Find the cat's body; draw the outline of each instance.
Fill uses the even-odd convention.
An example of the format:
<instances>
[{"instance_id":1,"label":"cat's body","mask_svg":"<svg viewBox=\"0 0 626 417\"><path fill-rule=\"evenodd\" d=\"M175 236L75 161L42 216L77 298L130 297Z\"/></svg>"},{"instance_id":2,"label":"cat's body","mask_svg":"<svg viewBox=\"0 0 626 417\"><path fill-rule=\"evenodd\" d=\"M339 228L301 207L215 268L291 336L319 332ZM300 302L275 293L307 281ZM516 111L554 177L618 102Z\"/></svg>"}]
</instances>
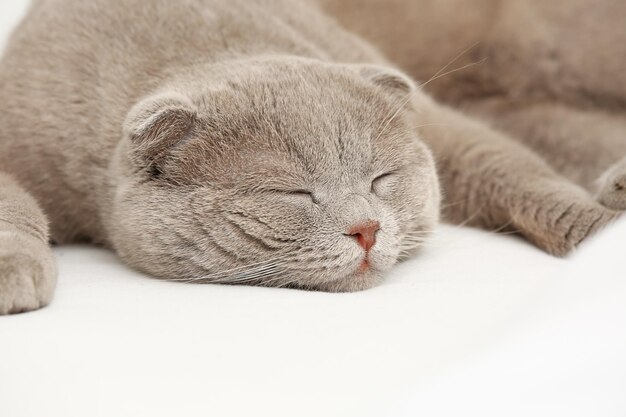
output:
<instances>
[{"instance_id":1,"label":"cat's body","mask_svg":"<svg viewBox=\"0 0 626 417\"><path fill-rule=\"evenodd\" d=\"M114 248L127 263L155 275L175 279L293 286L338 291L370 287L400 258L412 254L438 219L439 191L432 158L415 134L430 145L441 168L440 173L448 200L445 213L450 219L495 228L514 228L551 253L563 254L618 214L599 205L581 188L563 179L539 157L490 128L435 103L402 74L392 69L380 53L324 15L314 3L283 0L187 0L182 2L113 0L38 0L12 38L0 68L0 273L0 313L29 310L46 304L51 298L55 278L54 265L47 244L46 215L51 223L51 238L58 243L89 240ZM325 4L344 20L347 16L339 1ZM604 161L591 161L589 172L605 171ZM610 149L616 161L621 148ZM478 114L482 104L471 107Z\"/></svg>"}]
</instances>

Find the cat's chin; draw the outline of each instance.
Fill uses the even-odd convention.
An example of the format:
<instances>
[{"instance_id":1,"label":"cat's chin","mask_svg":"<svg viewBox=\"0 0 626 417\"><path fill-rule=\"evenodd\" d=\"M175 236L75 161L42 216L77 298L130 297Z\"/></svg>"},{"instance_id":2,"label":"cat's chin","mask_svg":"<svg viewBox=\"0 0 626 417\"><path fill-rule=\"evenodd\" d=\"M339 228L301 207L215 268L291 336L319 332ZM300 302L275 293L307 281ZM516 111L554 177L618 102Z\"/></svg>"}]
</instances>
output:
<instances>
[{"instance_id":1,"label":"cat's chin","mask_svg":"<svg viewBox=\"0 0 626 417\"><path fill-rule=\"evenodd\" d=\"M366 290L376 286L382 282L384 275L382 272L372 269L365 271L359 270L354 273L347 276L315 284L308 288L312 290L328 292L354 292Z\"/></svg>"}]
</instances>

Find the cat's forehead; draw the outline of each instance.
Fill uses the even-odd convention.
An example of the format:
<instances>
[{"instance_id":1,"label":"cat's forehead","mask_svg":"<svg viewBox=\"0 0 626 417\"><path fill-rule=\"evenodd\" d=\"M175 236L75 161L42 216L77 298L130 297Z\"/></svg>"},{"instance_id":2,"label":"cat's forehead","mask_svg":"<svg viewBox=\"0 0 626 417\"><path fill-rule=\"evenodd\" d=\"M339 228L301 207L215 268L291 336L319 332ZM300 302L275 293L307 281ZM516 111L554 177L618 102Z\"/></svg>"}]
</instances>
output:
<instances>
[{"instance_id":1,"label":"cat's forehead","mask_svg":"<svg viewBox=\"0 0 626 417\"><path fill-rule=\"evenodd\" d=\"M222 160L229 164L236 164L238 172L265 172L269 175L301 174L324 181L349 181L367 175L390 160L396 160L405 150L406 141L394 139L400 136L401 116L390 120L396 113L397 107L362 84L356 83L337 74L279 74L273 79L260 79L238 83L233 82L217 93L213 92L204 101L207 122L208 141L215 141L215 147L222 155L226 151L230 156Z\"/></svg>"},{"instance_id":2,"label":"cat's forehead","mask_svg":"<svg viewBox=\"0 0 626 417\"><path fill-rule=\"evenodd\" d=\"M398 128L399 120L395 120L390 123L383 117L373 117L368 113L366 104L361 111L356 103L352 112L348 112L326 108L323 103L311 103L309 107L318 109L309 111L291 108L287 111L273 110L256 113L249 132L250 136L247 147L252 158L263 149L266 155L279 154L281 159L316 177L339 177L362 176L376 168L376 164L405 151L406 140L403 136L405 130ZM260 161L267 162L269 157L263 157Z\"/></svg>"},{"instance_id":3,"label":"cat's forehead","mask_svg":"<svg viewBox=\"0 0 626 417\"><path fill-rule=\"evenodd\" d=\"M259 113L277 113L293 119L312 117L317 118L335 117L340 114L348 118L362 118L361 122L382 117L394 106L372 84L355 75L352 71L341 68L321 68L317 66L299 66L276 67L274 72L261 71L252 75L247 73L243 77L225 80L209 89L202 97L202 103L214 111L239 112L253 111Z\"/></svg>"}]
</instances>

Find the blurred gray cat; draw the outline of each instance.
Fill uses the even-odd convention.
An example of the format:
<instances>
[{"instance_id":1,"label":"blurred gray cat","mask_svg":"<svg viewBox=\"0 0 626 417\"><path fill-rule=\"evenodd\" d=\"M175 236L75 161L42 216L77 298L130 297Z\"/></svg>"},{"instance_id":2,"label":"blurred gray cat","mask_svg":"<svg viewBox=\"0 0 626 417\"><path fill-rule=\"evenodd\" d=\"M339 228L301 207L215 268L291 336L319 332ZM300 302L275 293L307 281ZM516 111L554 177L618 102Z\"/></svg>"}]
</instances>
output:
<instances>
[{"instance_id":1,"label":"blurred gray cat","mask_svg":"<svg viewBox=\"0 0 626 417\"><path fill-rule=\"evenodd\" d=\"M341 27L312 1L274 0L145 0L37 0L12 37L0 67L0 314L33 310L50 303L57 277L48 239L61 244L86 240L113 248L127 264L158 277L183 281L237 283L334 291L352 291L373 287L397 261L413 255L439 221L440 194L434 159L438 162L446 201L444 213L448 220L493 228L517 230L546 251L561 256L619 214L596 202L586 190L560 176L541 156L484 124L436 103L370 45ZM339 0L323 5L344 19ZM621 196L611 200L612 208L623 209Z\"/></svg>"}]
</instances>

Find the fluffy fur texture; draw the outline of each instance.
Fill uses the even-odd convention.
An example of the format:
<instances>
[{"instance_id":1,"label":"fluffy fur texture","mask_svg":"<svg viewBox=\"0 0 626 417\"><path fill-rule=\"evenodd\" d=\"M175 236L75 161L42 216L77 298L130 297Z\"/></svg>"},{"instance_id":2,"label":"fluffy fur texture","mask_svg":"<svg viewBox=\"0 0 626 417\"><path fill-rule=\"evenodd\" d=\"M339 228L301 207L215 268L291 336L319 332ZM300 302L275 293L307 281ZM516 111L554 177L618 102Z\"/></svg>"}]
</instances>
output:
<instances>
[{"instance_id":1,"label":"fluffy fur texture","mask_svg":"<svg viewBox=\"0 0 626 417\"><path fill-rule=\"evenodd\" d=\"M196 282L248 283L347 292L373 286L399 259L413 255L438 220L440 194L433 153L446 197L444 212L449 220L518 231L550 253L562 255L619 214L595 201L581 186L591 187L593 176L617 162L624 135L608 140L603 155L582 162L586 174L576 178L576 158L557 158L567 134L557 129L560 112L576 115L578 102L556 87L554 97L541 101L548 111L538 111L534 101L525 106L524 92L539 88L527 80L501 94L489 90L501 76L534 77L534 72L508 68L505 60L473 77L444 77L446 88L429 83L434 94L451 104L470 105L469 112L502 124L501 129L529 140L529 148L485 124L438 104L364 41L342 27L311 1L275 0L143 0L38 0L14 34L0 66L0 314L27 311L49 303L57 274L47 245L49 220L51 239L58 243L88 241L112 247L128 264L159 277ZM447 50L439 50L430 37L422 38L423 19L445 21L455 10L453 1L373 1L356 5L340 0L321 3L345 25L367 37L418 80L445 72L445 62L483 32L491 21L497 33L502 16L490 12L493 0L457 24ZM614 209L622 208L619 186L601 186L599 201ZM478 50L497 57L507 48L507 36L495 37L494 47L488 42ZM606 119L610 129L622 121L603 110L584 110L586 117ZM375 224L375 246L364 251L360 231ZM620 183L622 164L607 170L605 184ZM550 117L552 129L532 129L535 117ZM600 84L590 84L594 105L605 92ZM607 99L607 105L620 106L620 92ZM526 42L523 35L511 33L512 42Z\"/></svg>"}]
</instances>

